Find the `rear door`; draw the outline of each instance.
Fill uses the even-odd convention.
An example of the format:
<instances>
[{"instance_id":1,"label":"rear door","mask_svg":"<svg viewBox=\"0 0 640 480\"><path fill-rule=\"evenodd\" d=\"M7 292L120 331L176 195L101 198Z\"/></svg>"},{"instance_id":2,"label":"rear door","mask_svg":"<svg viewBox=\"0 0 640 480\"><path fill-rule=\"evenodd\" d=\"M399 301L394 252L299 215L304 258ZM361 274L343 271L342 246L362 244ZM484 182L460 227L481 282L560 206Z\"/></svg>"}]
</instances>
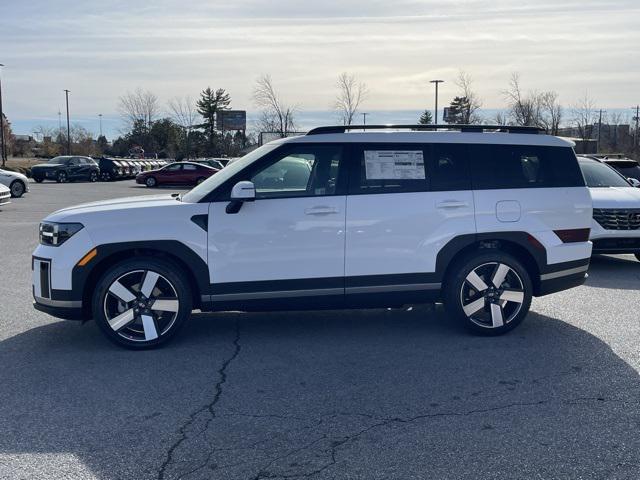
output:
<instances>
[{"instance_id":1,"label":"rear door","mask_svg":"<svg viewBox=\"0 0 640 480\"><path fill-rule=\"evenodd\" d=\"M455 236L475 233L473 194L470 188L467 152L465 145L447 144L424 145L420 144L368 144L354 147L347 202L347 229L345 271L347 296L355 302L376 295L381 299L383 294L391 294L400 301L423 297L427 292L440 290L440 280L436 274L436 256L443 246Z\"/></svg>"}]
</instances>

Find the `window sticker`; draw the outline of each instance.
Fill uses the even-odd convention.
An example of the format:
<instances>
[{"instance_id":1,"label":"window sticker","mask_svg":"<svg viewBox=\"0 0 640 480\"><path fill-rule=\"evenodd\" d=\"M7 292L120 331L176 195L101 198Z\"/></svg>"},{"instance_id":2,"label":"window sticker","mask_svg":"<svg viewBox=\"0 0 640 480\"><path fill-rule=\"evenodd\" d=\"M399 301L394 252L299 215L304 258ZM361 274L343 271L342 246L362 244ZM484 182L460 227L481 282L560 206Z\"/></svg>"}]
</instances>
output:
<instances>
[{"instance_id":1,"label":"window sticker","mask_svg":"<svg viewBox=\"0 0 640 480\"><path fill-rule=\"evenodd\" d=\"M425 170L422 150L413 151L365 150L364 155L365 160L366 180L393 180L400 179L421 180L425 179Z\"/></svg>"}]
</instances>

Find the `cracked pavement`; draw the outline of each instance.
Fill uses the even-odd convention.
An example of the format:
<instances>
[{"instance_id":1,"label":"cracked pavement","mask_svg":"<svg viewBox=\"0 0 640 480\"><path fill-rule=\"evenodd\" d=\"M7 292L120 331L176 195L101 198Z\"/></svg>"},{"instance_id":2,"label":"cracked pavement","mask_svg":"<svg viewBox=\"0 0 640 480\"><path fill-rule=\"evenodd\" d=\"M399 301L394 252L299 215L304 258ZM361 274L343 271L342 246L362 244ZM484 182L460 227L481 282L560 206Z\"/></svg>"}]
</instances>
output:
<instances>
[{"instance_id":1,"label":"cracked pavement","mask_svg":"<svg viewBox=\"0 0 640 480\"><path fill-rule=\"evenodd\" d=\"M595 257L586 286L533 301L531 316L515 331L498 339L470 336L449 321L440 306L398 310L195 314L176 341L161 350L137 353L118 349L104 339L92 321L84 325L54 319L31 309L29 259L36 242L37 222L49 212L66 205L101 198L150 193L128 181L110 184L33 184L32 193L0 211L0 257L3 264L0 300L0 479L251 479L555 479L636 479L640 477L640 312L640 263L629 256Z\"/></svg>"}]
</instances>

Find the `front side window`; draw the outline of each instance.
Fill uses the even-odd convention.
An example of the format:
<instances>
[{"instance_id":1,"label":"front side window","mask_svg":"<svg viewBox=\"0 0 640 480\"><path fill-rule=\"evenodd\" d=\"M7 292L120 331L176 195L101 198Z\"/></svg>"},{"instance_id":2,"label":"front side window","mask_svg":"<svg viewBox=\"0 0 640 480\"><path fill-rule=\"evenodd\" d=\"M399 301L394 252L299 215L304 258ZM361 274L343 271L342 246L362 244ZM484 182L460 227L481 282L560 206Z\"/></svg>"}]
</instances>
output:
<instances>
[{"instance_id":1,"label":"front side window","mask_svg":"<svg viewBox=\"0 0 640 480\"><path fill-rule=\"evenodd\" d=\"M287 197L335 195L338 178L338 168L342 153L342 148L337 146L325 145L312 146L300 145L287 150L282 156L278 156L267 165L251 175L250 180L254 183L257 199Z\"/></svg>"},{"instance_id":2,"label":"front side window","mask_svg":"<svg viewBox=\"0 0 640 480\"><path fill-rule=\"evenodd\" d=\"M587 186L593 188L618 187L630 187L630 185L623 177L610 167L594 160L594 161L580 161L580 167L584 176Z\"/></svg>"},{"instance_id":3,"label":"front side window","mask_svg":"<svg viewBox=\"0 0 640 480\"><path fill-rule=\"evenodd\" d=\"M163 170L168 171L177 171L181 169L182 165L178 164L171 164L163 169Z\"/></svg>"}]
</instances>

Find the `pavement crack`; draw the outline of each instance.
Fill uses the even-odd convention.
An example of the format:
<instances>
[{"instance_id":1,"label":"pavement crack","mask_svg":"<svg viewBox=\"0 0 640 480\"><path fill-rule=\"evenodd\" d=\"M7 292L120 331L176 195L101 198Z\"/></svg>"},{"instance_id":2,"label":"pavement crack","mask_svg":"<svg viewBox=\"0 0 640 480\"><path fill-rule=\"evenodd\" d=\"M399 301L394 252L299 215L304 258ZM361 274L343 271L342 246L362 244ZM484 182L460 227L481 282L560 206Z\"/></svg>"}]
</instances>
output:
<instances>
[{"instance_id":1,"label":"pavement crack","mask_svg":"<svg viewBox=\"0 0 640 480\"><path fill-rule=\"evenodd\" d=\"M241 350L240 339L240 326L237 319L235 322L235 336L232 344L234 348L232 354L224 360L217 372L219 377L217 382L214 387L214 393L213 397L209 403L202 406L190 414L188 419L178 430L178 438L169 448L165 459L159 469L157 479L164 480L168 467L174 463L174 459L175 453L182 443L188 439L187 430L195 421L198 416L205 411L209 413L209 416L202 431L206 431L210 424L216 417L216 413L215 408L222 396L223 390L223 386L226 382L228 377L227 372L228 367L238 356ZM207 462L192 470L188 473L192 473L205 466L213 453L211 450L207 458Z\"/></svg>"}]
</instances>

